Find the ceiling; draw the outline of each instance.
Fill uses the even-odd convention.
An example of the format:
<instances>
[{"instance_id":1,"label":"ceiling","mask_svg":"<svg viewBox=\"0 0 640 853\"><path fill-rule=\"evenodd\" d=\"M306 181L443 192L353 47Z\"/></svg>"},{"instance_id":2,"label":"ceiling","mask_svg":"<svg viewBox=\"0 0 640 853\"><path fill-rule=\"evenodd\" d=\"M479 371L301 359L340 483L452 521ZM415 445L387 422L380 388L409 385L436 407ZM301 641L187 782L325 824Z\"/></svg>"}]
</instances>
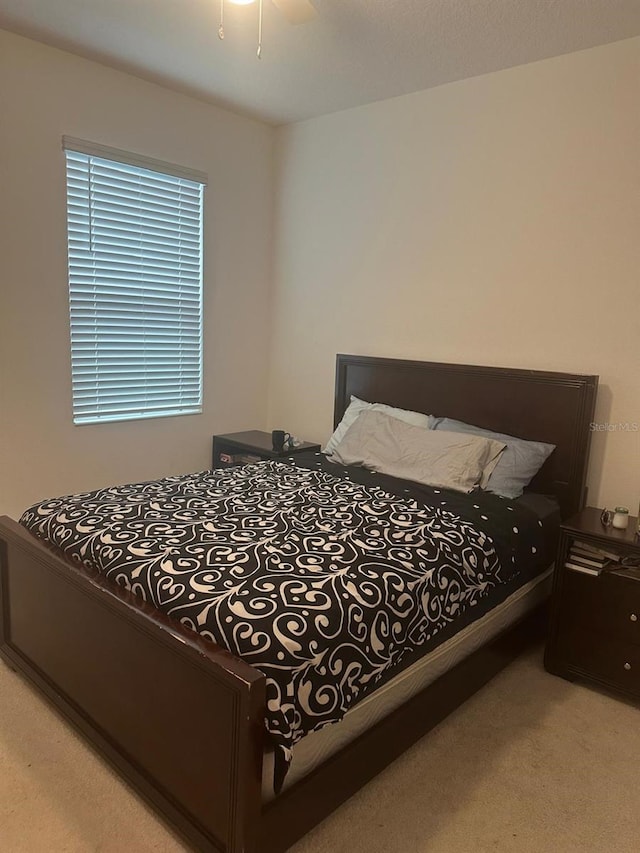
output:
<instances>
[{"instance_id":1,"label":"ceiling","mask_svg":"<svg viewBox=\"0 0 640 853\"><path fill-rule=\"evenodd\" d=\"M221 0L0 0L0 26L274 124L291 122L590 47L640 35L640 0L312 0L319 13L313 21L296 26L289 24L269 0L265 0L262 60L256 57L257 5L235 6L225 2L225 40L217 39Z\"/></svg>"}]
</instances>

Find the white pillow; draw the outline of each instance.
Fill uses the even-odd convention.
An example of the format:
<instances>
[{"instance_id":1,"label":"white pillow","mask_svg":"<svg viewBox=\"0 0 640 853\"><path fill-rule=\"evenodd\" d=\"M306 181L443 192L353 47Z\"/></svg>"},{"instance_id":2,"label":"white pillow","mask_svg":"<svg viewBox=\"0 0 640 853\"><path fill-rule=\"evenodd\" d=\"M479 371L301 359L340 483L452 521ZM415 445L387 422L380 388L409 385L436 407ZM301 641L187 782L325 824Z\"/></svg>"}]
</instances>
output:
<instances>
[{"instance_id":1,"label":"white pillow","mask_svg":"<svg viewBox=\"0 0 640 853\"><path fill-rule=\"evenodd\" d=\"M426 429L430 428L431 416L408 410L392 407L385 404L365 402L352 395L350 399L350 404L346 410L342 419L323 450L324 454L331 454L341 441L349 428L363 411L377 411L409 424Z\"/></svg>"},{"instance_id":2,"label":"white pillow","mask_svg":"<svg viewBox=\"0 0 640 853\"><path fill-rule=\"evenodd\" d=\"M489 477L506 445L498 441L464 433L428 430L410 425L375 410L360 413L332 454L331 460L346 465L360 465L371 470L407 480L468 493Z\"/></svg>"}]
</instances>

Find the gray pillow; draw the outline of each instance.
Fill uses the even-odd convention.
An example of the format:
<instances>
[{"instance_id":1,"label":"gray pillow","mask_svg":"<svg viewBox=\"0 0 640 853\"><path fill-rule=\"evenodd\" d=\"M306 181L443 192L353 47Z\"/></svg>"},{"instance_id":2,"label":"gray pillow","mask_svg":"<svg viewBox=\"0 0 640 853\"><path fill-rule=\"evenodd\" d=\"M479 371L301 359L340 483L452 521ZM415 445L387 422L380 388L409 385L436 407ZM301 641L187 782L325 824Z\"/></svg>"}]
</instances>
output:
<instances>
[{"instance_id":1,"label":"gray pillow","mask_svg":"<svg viewBox=\"0 0 640 853\"><path fill-rule=\"evenodd\" d=\"M327 443L323 451L326 454L331 454L345 435L348 429L362 412L372 410L381 412L404 422L426 429L431 429L432 416L409 410L405 410L380 403L372 403L366 402L352 395L350 399L350 404L346 410L341 421Z\"/></svg>"},{"instance_id":2,"label":"gray pillow","mask_svg":"<svg viewBox=\"0 0 640 853\"><path fill-rule=\"evenodd\" d=\"M521 439L510 435L498 433L448 418L434 418L432 428L436 430L476 435L503 442L507 445L484 488L491 492L505 497L514 499L521 496L525 488L555 449L555 445Z\"/></svg>"},{"instance_id":3,"label":"gray pillow","mask_svg":"<svg viewBox=\"0 0 640 853\"><path fill-rule=\"evenodd\" d=\"M374 471L400 478L433 486L452 489L468 493L481 483L485 470L489 475L505 447L504 443L480 437L444 431L438 432L411 425L378 411L367 410L360 413L332 454L331 460L346 465L360 465Z\"/></svg>"}]
</instances>

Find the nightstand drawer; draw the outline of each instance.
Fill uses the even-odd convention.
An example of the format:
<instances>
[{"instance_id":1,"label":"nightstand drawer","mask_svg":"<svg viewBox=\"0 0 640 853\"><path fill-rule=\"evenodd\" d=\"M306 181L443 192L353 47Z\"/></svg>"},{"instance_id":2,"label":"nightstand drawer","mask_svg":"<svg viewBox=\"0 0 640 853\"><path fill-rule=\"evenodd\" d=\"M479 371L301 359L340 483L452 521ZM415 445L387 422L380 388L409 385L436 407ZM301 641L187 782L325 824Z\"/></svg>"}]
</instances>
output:
<instances>
[{"instance_id":1,"label":"nightstand drawer","mask_svg":"<svg viewBox=\"0 0 640 853\"><path fill-rule=\"evenodd\" d=\"M580 670L586 675L600 680L612 687L640 695L640 646L608 638L590 631L566 631L559 644L559 651L566 666Z\"/></svg>"},{"instance_id":2,"label":"nightstand drawer","mask_svg":"<svg viewBox=\"0 0 640 853\"><path fill-rule=\"evenodd\" d=\"M623 577L620 573L604 573L597 577L571 570L565 569L563 573L562 586L562 600L560 617L568 632L580 629L609 638L625 641L640 645L640 584L637 579Z\"/></svg>"}]
</instances>

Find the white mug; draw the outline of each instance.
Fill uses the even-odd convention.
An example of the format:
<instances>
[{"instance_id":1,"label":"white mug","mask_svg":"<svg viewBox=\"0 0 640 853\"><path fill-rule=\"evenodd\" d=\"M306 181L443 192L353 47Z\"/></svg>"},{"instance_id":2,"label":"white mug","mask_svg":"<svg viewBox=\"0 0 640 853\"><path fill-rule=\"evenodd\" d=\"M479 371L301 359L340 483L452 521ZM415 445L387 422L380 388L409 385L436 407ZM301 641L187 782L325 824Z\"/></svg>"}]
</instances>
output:
<instances>
[{"instance_id":1,"label":"white mug","mask_svg":"<svg viewBox=\"0 0 640 853\"><path fill-rule=\"evenodd\" d=\"M615 508L612 521L612 525L614 528L623 530L627 528L629 519L629 511L627 507L620 506Z\"/></svg>"}]
</instances>

